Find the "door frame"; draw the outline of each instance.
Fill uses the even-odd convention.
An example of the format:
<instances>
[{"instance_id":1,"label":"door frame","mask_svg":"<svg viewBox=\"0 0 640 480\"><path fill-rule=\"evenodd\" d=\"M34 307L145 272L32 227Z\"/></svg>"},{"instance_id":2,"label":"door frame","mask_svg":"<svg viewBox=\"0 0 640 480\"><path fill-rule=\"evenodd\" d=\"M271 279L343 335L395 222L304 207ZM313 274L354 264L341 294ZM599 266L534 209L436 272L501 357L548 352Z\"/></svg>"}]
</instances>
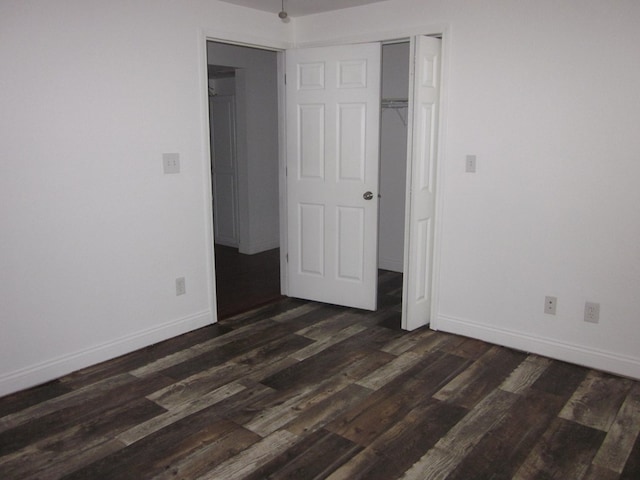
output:
<instances>
[{"instance_id":1,"label":"door frame","mask_svg":"<svg viewBox=\"0 0 640 480\"><path fill-rule=\"evenodd\" d=\"M201 30L201 57L202 105L208 105L207 50L207 42L212 41L261 49L277 52L278 85L279 199L281 294L288 295L289 289L287 273L287 219L286 158L285 87L285 50L291 48L304 48L375 42L386 43L403 40L420 35L440 37L442 43L440 71L441 83L438 120L439 125L437 140L439 146L436 157L436 182L434 235L431 300L431 316L430 329L438 330L438 302L441 248L441 234L443 219L443 189L444 177L442 163L445 148L446 120L446 106L448 94L448 76L451 29L448 24L435 24L416 27L340 37L328 41L292 43L276 41L242 33L215 31L205 29ZM214 324L217 320L215 277L215 258L213 242L213 223L211 198L205 199L208 254L208 272L210 299L210 306ZM210 158L208 109L203 109L203 135L206 158ZM211 195L211 170L209 164L205 170L205 191Z\"/></svg>"}]
</instances>

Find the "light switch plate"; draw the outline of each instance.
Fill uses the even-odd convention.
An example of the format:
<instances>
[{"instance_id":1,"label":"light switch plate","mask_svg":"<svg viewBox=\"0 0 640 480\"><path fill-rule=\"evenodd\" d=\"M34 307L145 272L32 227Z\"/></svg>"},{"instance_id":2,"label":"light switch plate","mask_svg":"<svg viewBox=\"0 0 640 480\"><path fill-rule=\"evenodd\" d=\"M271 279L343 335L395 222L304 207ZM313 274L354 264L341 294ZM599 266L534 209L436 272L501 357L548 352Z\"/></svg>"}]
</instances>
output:
<instances>
[{"instance_id":1,"label":"light switch plate","mask_svg":"<svg viewBox=\"0 0 640 480\"><path fill-rule=\"evenodd\" d=\"M179 153L163 153L162 157L163 161L163 169L165 174L175 174L180 173L180 157Z\"/></svg>"},{"instance_id":2,"label":"light switch plate","mask_svg":"<svg viewBox=\"0 0 640 480\"><path fill-rule=\"evenodd\" d=\"M183 295L187 294L186 293L186 286L185 277L178 277L180 278L176 278L175 282L176 288L176 296Z\"/></svg>"},{"instance_id":3,"label":"light switch plate","mask_svg":"<svg viewBox=\"0 0 640 480\"><path fill-rule=\"evenodd\" d=\"M476 171L476 155L468 155L466 156L465 165L465 172L470 173L475 173Z\"/></svg>"}]
</instances>

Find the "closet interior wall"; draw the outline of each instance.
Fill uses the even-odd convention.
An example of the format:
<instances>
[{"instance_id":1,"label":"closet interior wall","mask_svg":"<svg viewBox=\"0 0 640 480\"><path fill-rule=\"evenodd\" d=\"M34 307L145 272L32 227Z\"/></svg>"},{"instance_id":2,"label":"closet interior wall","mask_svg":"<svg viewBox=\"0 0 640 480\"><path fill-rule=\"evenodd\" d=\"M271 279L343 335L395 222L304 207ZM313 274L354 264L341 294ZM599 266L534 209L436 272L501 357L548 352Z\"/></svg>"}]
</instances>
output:
<instances>
[{"instance_id":1,"label":"closet interior wall","mask_svg":"<svg viewBox=\"0 0 640 480\"><path fill-rule=\"evenodd\" d=\"M407 146L407 131L408 109L405 103L408 97L410 55L408 42L382 45L382 95L380 147L380 187L379 230L379 249L378 256L379 268L399 272L403 271L403 260Z\"/></svg>"}]
</instances>

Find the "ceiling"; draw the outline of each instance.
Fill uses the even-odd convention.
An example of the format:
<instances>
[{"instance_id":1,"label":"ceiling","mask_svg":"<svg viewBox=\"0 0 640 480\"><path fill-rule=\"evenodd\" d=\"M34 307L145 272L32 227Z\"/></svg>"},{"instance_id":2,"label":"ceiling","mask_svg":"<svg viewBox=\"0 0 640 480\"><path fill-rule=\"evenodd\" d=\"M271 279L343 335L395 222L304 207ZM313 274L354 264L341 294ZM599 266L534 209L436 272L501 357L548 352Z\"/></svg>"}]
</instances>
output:
<instances>
[{"instance_id":1,"label":"ceiling","mask_svg":"<svg viewBox=\"0 0 640 480\"><path fill-rule=\"evenodd\" d=\"M386 0L284 0L284 4L285 10L290 17L297 17L346 8L385 1ZM282 10L282 0L220 0L224 2L277 14Z\"/></svg>"}]
</instances>

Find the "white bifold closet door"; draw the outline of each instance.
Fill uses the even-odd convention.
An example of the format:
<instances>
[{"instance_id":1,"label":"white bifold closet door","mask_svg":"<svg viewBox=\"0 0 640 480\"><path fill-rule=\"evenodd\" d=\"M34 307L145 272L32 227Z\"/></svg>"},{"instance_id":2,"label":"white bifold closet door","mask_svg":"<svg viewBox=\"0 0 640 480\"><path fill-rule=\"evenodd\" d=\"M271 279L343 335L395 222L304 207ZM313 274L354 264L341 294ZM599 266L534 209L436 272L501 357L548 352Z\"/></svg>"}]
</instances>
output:
<instances>
[{"instance_id":1,"label":"white bifold closet door","mask_svg":"<svg viewBox=\"0 0 640 480\"><path fill-rule=\"evenodd\" d=\"M402 328L411 330L430 323L431 318L435 200L438 112L440 89L440 75L441 41L437 38L418 36L411 39L410 103L411 108L408 129L407 196L406 197Z\"/></svg>"}]
</instances>

